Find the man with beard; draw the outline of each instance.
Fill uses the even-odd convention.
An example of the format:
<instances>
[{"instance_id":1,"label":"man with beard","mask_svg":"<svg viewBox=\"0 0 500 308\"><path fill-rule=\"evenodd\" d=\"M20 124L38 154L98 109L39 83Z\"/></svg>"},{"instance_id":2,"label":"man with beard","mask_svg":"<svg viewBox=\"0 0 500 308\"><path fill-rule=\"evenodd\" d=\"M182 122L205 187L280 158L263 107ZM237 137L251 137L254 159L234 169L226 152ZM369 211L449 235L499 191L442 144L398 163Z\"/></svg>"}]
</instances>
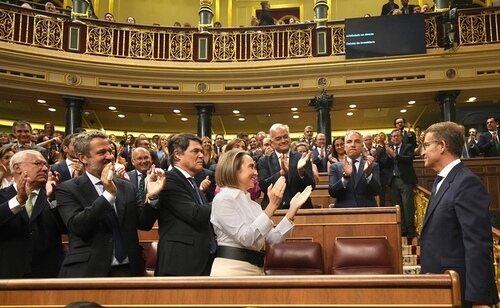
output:
<instances>
[{"instance_id":1,"label":"man with beard","mask_svg":"<svg viewBox=\"0 0 500 308\"><path fill-rule=\"evenodd\" d=\"M131 183L118 177L113 177L114 171L114 158L109 141L106 135L99 131L80 133L75 140L75 150L85 167L85 173L58 186L56 193L59 212L68 230L69 238L69 251L63 262L60 273L60 277L106 277L139 276L144 275L144 262L138 240L137 229L150 230L156 218L157 210L154 206L154 202L164 183L163 173L149 174L148 179L148 203L144 203L138 193L137 188Z\"/></svg>"}]
</instances>

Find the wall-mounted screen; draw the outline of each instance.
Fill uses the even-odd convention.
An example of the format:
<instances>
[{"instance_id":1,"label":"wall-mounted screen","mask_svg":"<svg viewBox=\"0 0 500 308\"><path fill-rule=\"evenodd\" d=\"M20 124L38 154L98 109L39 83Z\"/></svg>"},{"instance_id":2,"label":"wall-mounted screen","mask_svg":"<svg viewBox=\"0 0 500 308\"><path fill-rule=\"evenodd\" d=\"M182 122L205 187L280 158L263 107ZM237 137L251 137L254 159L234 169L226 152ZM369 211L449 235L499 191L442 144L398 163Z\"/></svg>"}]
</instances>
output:
<instances>
[{"instance_id":1,"label":"wall-mounted screen","mask_svg":"<svg viewBox=\"0 0 500 308\"><path fill-rule=\"evenodd\" d=\"M406 15L368 17L349 19L345 19L345 38L346 58L349 59L373 57L378 57L426 53L425 28L424 14L412 14Z\"/></svg>"}]
</instances>

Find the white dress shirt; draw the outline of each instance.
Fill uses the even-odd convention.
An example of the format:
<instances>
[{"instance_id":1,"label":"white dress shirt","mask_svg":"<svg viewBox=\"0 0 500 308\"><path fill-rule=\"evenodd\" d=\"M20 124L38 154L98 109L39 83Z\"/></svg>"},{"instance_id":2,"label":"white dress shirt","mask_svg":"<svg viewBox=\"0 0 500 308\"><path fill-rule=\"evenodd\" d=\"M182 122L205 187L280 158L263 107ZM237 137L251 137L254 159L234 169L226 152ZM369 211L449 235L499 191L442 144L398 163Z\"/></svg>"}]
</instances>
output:
<instances>
[{"instance_id":1,"label":"white dress shirt","mask_svg":"<svg viewBox=\"0 0 500 308\"><path fill-rule=\"evenodd\" d=\"M277 226L273 229L273 222L262 209L261 205L252 200L249 193L236 188L226 187L222 187L220 192L214 198L212 204L211 218L218 245L236 247L259 251L265 247L265 243L273 244L281 242L289 236L294 226L285 216Z\"/></svg>"}]
</instances>

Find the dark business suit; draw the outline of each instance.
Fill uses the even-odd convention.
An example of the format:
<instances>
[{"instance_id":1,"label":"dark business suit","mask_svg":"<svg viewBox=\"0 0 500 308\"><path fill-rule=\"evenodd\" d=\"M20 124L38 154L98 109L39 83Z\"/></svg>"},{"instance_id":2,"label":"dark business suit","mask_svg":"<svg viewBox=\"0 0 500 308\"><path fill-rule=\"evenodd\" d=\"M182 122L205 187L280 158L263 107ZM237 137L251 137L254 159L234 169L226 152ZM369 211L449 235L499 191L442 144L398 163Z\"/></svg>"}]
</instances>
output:
<instances>
[{"instance_id":1,"label":"dark business suit","mask_svg":"<svg viewBox=\"0 0 500 308\"><path fill-rule=\"evenodd\" d=\"M38 278L50 278L57 277L64 255L61 238L64 227L58 215L57 210L52 210L48 202L44 188L41 189L34 205L31 219L24 208L15 215L9 207L8 202L11 198L16 197L17 192L13 185L0 190L0 279L29 277Z\"/></svg>"},{"instance_id":2,"label":"dark business suit","mask_svg":"<svg viewBox=\"0 0 500 308\"><path fill-rule=\"evenodd\" d=\"M462 307L470 307L471 303L490 304L498 303L498 295L494 280L492 252L492 238L489 211L490 197L480 179L461 163L458 163L443 180L438 192L432 195L424 219L420 242L421 248L421 273L442 273L446 270L453 270L459 272L462 291Z\"/></svg>"},{"instance_id":3,"label":"dark business suit","mask_svg":"<svg viewBox=\"0 0 500 308\"><path fill-rule=\"evenodd\" d=\"M68 180L72 178L69 168L66 162L66 160L52 165L51 165L50 169L52 172L56 172L60 174L61 178L60 177L60 182L63 182Z\"/></svg>"},{"instance_id":4,"label":"dark business suit","mask_svg":"<svg viewBox=\"0 0 500 308\"><path fill-rule=\"evenodd\" d=\"M290 201L297 192L302 192L309 184L315 189L315 183L311 164L307 164L304 168L305 171L303 179L298 175L297 164L303 154L296 152L290 152L289 161L288 173L286 177L286 187L280 208L281 209L288 209ZM279 159L275 151L269 156L264 155L260 158L257 165L258 171L259 185L262 192L264 192L264 196L261 205L264 210L270 202L267 194L268 187L279 179L280 175L280 166ZM312 208L313 206L310 198L308 198L301 208Z\"/></svg>"},{"instance_id":5,"label":"dark business suit","mask_svg":"<svg viewBox=\"0 0 500 308\"><path fill-rule=\"evenodd\" d=\"M405 144L411 144L415 149L417 146L416 136L414 132L403 130L402 132L401 130L402 139L402 143Z\"/></svg>"},{"instance_id":6,"label":"dark business suit","mask_svg":"<svg viewBox=\"0 0 500 308\"><path fill-rule=\"evenodd\" d=\"M194 176L196 182L198 186L199 187L202 181L208 176L211 182L208 188L208 189L203 192L207 201L211 203L215 195L216 184L215 177L215 172L209 169L204 168ZM209 167L216 166L216 164L213 164Z\"/></svg>"},{"instance_id":7,"label":"dark business suit","mask_svg":"<svg viewBox=\"0 0 500 308\"><path fill-rule=\"evenodd\" d=\"M68 229L69 239L69 251L63 263L59 277L107 277L111 268L113 253L113 235L111 225L106 217L108 215L114 215L114 209L104 196L100 196L85 172L83 175L62 183L57 187L56 194L59 212ZM156 220L157 210L150 206L142 203L135 187L128 181L115 177L113 181L117 188L117 192L115 204L120 232L130 264L130 271L133 276L144 276L144 262L141 248L138 241L137 229L150 230Z\"/></svg>"},{"instance_id":8,"label":"dark business suit","mask_svg":"<svg viewBox=\"0 0 500 308\"><path fill-rule=\"evenodd\" d=\"M381 189L380 194L380 206L383 207L386 205L386 190L389 183L388 179L391 177L392 171L392 159L388 156L386 152L385 147L378 146L376 147L377 155L376 161L379 166L379 172Z\"/></svg>"},{"instance_id":9,"label":"dark business suit","mask_svg":"<svg viewBox=\"0 0 500 308\"><path fill-rule=\"evenodd\" d=\"M387 163L390 171L388 174L388 182L391 188L392 202L393 205L400 205L402 213L402 222L401 224L403 236L413 237L416 235L414 219L414 187L418 180L413 166L414 152L414 147L410 144L401 143L399 153L393 158L389 157ZM400 174L396 174L398 170Z\"/></svg>"},{"instance_id":10,"label":"dark business suit","mask_svg":"<svg viewBox=\"0 0 500 308\"><path fill-rule=\"evenodd\" d=\"M265 10L262 10L259 15L259 21L260 19L259 25L262 26L273 25L275 24L273 16L271 15L269 11Z\"/></svg>"},{"instance_id":11,"label":"dark business suit","mask_svg":"<svg viewBox=\"0 0 500 308\"><path fill-rule=\"evenodd\" d=\"M155 273L156 276L186 276L209 275L212 259L210 253L210 233L213 232L210 225L211 203L200 204L195 195L193 188L187 178L174 166L166 175L166 183L158 198L160 207L158 220L159 228L159 239L157 265Z\"/></svg>"},{"instance_id":12,"label":"dark business suit","mask_svg":"<svg viewBox=\"0 0 500 308\"><path fill-rule=\"evenodd\" d=\"M381 16L386 15L387 15L393 11L394 9L398 9L399 7L400 6L393 2L386 2L382 7L382 9Z\"/></svg>"},{"instance_id":13,"label":"dark business suit","mask_svg":"<svg viewBox=\"0 0 500 308\"><path fill-rule=\"evenodd\" d=\"M481 134L478 141L478 147L480 151L480 152L484 153L485 158L486 157L496 157L500 156L500 143L495 143L491 133L488 131Z\"/></svg>"},{"instance_id":14,"label":"dark business suit","mask_svg":"<svg viewBox=\"0 0 500 308\"><path fill-rule=\"evenodd\" d=\"M318 170L318 172L326 172L327 170L328 156L329 154L325 146L324 151L323 157L320 156L320 153L321 149L317 147L315 147L312 151L313 159L313 163L317 166Z\"/></svg>"},{"instance_id":15,"label":"dark business suit","mask_svg":"<svg viewBox=\"0 0 500 308\"><path fill-rule=\"evenodd\" d=\"M379 167L377 163L373 162L372 176L371 181L368 183L363 171L365 160L361 159L358 172L348 179L345 188L342 181L343 171L344 173L343 162L337 162L330 167L329 180L329 195L336 198L335 207L338 208L363 207L373 207L378 206L374 197L380 193L380 188Z\"/></svg>"}]
</instances>

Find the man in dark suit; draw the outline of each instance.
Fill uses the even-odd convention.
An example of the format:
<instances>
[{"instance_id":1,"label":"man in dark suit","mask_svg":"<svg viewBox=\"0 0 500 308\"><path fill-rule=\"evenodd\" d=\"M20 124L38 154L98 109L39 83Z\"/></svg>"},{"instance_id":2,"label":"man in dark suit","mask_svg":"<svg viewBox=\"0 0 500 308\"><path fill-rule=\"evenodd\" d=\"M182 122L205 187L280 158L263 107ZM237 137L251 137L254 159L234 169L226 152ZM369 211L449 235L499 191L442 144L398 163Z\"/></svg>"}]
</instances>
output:
<instances>
[{"instance_id":1,"label":"man in dark suit","mask_svg":"<svg viewBox=\"0 0 500 308\"><path fill-rule=\"evenodd\" d=\"M48 152L46 148L39 146L31 140L32 134L32 128L30 123L26 121L15 121L12 126L12 131L16 138L15 142L3 145L2 147L7 148L12 148L16 152L27 150L35 150L39 152L47 159L48 157Z\"/></svg>"},{"instance_id":2,"label":"man in dark suit","mask_svg":"<svg viewBox=\"0 0 500 308\"><path fill-rule=\"evenodd\" d=\"M140 276L144 275L144 262L138 240L137 229L146 230L151 229L157 216L157 210L154 206L154 200L164 184L164 177L162 173L148 175L148 204L144 204L140 198L136 187L129 182L118 177L113 177L114 171L114 157L107 136L100 131L80 133L75 140L75 149L86 170L83 175L72 179L61 184L57 187L56 194L59 212L68 230L69 238L69 252L64 260L60 273L60 277L99 277Z\"/></svg>"},{"instance_id":3,"label":"man in dark suit","mask_svg":"<svg viewBox=\"0 0 500 308\"><path fill-rule=\"evenodd\" d=\"M0 191L0 278L4 279L11 278L52 278L57 276L64 255L61 238L64 227L56 209L52 209L48 199L54 199L54 187L56 183L55 178L49 171L48 165L45 159L38 151L26 150L14 154L9 162L14 178L14 184Z\"/></svg>"},{"instance_id":4,"label":"man in dark suit","mask_svg":"<svg viewBox=\"0 0 500 308\"><path fill-rule=\"evenodd\" d=\"M207 202L194 178L203 168L203 156L201 139L191 134L179 134L171 137L168 145L171 165L173 166L166 174L167 182L159 197L159 239L157 264L155 276L192 276L209 275L215 252L216 246L210 221L211 209L211 203Z\"/></svg>"},{"instance_id":5,"label":"man in dark suit","mask_svg":"<svg viewBox=\"0 0 500 308\"><path fill-rule=\"evenodd\" d=\"M389 174L388 182L391 188L392 204L401 206L402 215L402 235L411 239L416 236L414 213L414 187L417 182L416 174L413 166L414 152L414 148L411 143L403 144L401 132L397 127L391 133L391 138L392 146L386 145L385 151L388 156L387 163L391 170Z\"/></svg>"},{"instance_id":6,"label":"man in dark suit","mask_svg":"<svg viewBox=\"0 0 500 308\"><path fill-rule=\"evenodd\" d=\"M141 147L137 147L132 150L132 163L135 169L127 172L128 177L131 183L136 187L141 198L144 202L147 192L147 183L146 179L148 171L151 171L152 164L152 160L150 151L146 149Z\"/></svg>"},{"instance_id":7,"label":"man in dark suit","mask_svg":"<svg viewBox=\"0 0 500 308\"><path fill-rule=\"evenodd\" d=\"M271 14L270 11L270 6L269 1L261 1L261 3L260 4L262 9L259 15L259 25L262 26L274 25L275 24L274 19Z\"/></svg>"},{"instance_id":8,"label":"man in dark suit","mask_svg":"<svg viewBox=\"0 0 500 308\"><path fill-rule=\"evenodd\" d=\"M318 168L318 172L326 172L327 170L328 155L329 155L328 151L326 147L326 138L324 134L322 133L318 133L316 137L316 144L313 149L312 152L313 158L313 162L317 167Z\"/></svg>"},{"instance_id":9,"label":"man in dark suit","mask_svg":"<svg viewBox=\"0 0 500 308\"><path fill-rule=\"evenodd\" d=\"M270 135L271 141L274 151L271 155L263 155L259 160L257 166L258 170L259 186L264 195L261 205L265 209L269 203L269 199L267 193L268 187L273 184L283 175L286 179L286 187L280 209L288 209L290 200L296 193L301 192L310 184L314 190L315 184L310 160L311 152L302 154L290 151L290 146L291 140L289 134L289 129L287 125L278 123L272 125L270 129ZM313 208L310 197L301 208Z\"/></svg>"},{"instance_id":10,"label":"man in dark suit","mask_svg":"<svg viewBox=\"0 0 500 308\"><path fill-rule=\"evenodd\" d=\"M373 207L378 206L374 197L380 193L380 188L379 169L378 164L374 162L374 156L362 156L363 144L361 134L355 131L348 131L345 137L345 148L347 156L346 161L337 162L331 166L329 176L329 194L336 199L335 208L365 207Z\"/></svg>"},{"instance_id":11,"label":"man in dark suit","mask_svg":"<svg viewBox=\"0 0 500 308\"><path fill-rule=\"evenodd\" d=\"M83 165L78 159L77 155L74 150L74 141L77 134L71 134L66 136L63 140L62 145L62 149L65 160L52 165L50 168L52 172L56 172L60 178L60 182L66 181L74 177L79 176L83 173L84 170Z\"/></svg>"},{"instance_id":12,"label":"man in dark suit","mask_svg":"<svg viewBox=\"0 0 500 308\"><path fill-rule=\"evenodd\" d=\"M496 118L492 117L488 118L486 124L488 131L481 134L478 142L478 146L479 150L483 153L485 157L496 157L500 156L500 146L498 122Z\"/></svg>"},{"instance_id":13,"label":"man in dark suit","mask_svg":"<svg viewBox=\"0 0 500 308\"><path fill-rule=\"evenodd\" d=\"M479 178L466 167L459 159L464 145L464 127L452 122L441 122L430 126L426 131L423 146L423 157L425 167L433 170L439 174L434 183L428 207L424 219L420 242L421 248L421 273L443 273L447 270L453 270L458 272L460 276L462 303L462 307L489 307L498 302L498 293L495 284L492 253L492 238L489 212L490 196Z\"/></svg>"},{"instance_id":14,"label":"man in dark suit","mask_svg":"<svg viewBox=\"0 0 500 308\"><path fill-rule=\"evenodd\" d=\"M405 130L406 124L407 123L405 119L406 118L399 117L401 118L396 118L394 121L394 126L395 128L400 130L402 138L402 143L405 144L411 144L415 149L417 146L417 142L415 133L408 131Z\"/></svg>"},{"instance_id":15,"label":"man in dark suit","mask_svg":"<svg viewBox=\"0 0 500 308\"><path fill-rule=\"evenodd\" d=\"M413 14L414 12L415 5L409 4L409 0L401 0L401 9L400 9L402 14L405 15Z\"/></svg>"}]
</instances>

